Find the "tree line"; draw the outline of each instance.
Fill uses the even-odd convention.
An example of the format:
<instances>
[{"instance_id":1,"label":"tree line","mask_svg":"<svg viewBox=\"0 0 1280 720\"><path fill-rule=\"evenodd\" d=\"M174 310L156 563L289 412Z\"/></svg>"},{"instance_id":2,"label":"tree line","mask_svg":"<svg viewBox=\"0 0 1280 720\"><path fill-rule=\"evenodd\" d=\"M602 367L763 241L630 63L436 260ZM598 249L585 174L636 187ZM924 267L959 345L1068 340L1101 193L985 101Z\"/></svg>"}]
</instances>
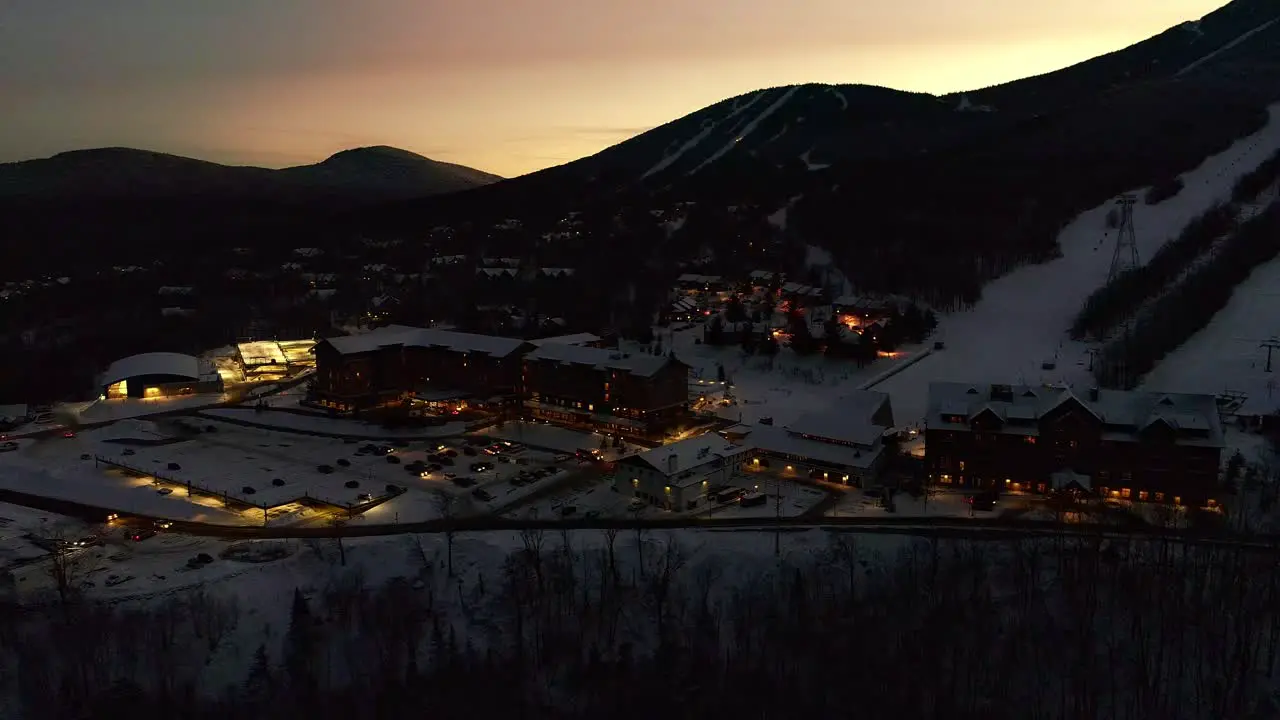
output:
<instances>
[{"instance_id":1,"label":"tree line","mask_svg":"<svg viewBox=\"0 0 1280 720\"><path fill-rule=\"evenodd\" d=\"M356 568L336 568L314 593L294 592L286 626L249 633L262 618L202 590L131 608L75 601L65 614L0 614L0 679L15 716L47 719L140 716L199 718L395 718L421 714L436 717L610 718L843 716L855 707L860 717L1042 718L1273 717L1280 636L1280 573L1274 572L1275 552L1156 539L1108 539L1092 536L990 541L954 538L903 541L895 552L876 552L861 535L831 531L819 546L770 558L766 553L749 572L676 534L525 531L498 570L461 565L451 573L439 549L406 537L405 550L421 559L416 576L374 585ZM212 692L198 680L213 656L225 662L235 630L251 643L239 653L240 679Z\"/></svg>"},{"instance_id":2,"label":"tree line","mask_svg":"<svg viewBox=\"0 0 1280 720\"><path fill-rule=\"evenodd\" d=\"M1073 339L1107 339L1121 323L1137 314L1143 305L1174 284L1193 263L1212 247L1215 241L1237 228L1237 209L1231 205L1216 205L1190 222L1177 237L1165 243L1147 263L1128 270L1090 294L1074 318L1069 332Z\"/></svg>"},{"instance_id":3,"label":"tree line","mask_svg":"<svg viewBox=\"0 0 1280 720\"><path fill-rule=\"evenodd\" d=\"M1236 288L1258 266L1275 258L1280 252L1280 203L1274 203L1263 212L1246 222L1209 258L1187 274L1183 280L1153 303L1147 312L1137 319L1127 335L1114 338L1103 347L1099 362L1095 364L1095 374L1100 384L1109 387L1132 388L1169 353L1176 349L1209 323L1217 312L1226 306Z\"/></svg>"}]
</instances>

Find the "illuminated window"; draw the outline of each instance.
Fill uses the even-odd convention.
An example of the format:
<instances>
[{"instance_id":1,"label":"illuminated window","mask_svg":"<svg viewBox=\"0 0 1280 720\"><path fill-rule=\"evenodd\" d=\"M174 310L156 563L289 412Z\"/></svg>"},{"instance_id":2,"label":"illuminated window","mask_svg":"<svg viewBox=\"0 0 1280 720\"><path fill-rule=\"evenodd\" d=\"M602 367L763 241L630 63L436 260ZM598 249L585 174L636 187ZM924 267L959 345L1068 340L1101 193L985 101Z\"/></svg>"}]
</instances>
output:
<instances>
[{"instance_id":1,"label":"illuminated window","mask_svg":"<svg viewBox=\"0 0 1280 720\"><path fill-rule=\"evenodd\" d=\"M1148 491L1140 491L1138 494L1138 500L1144 502L1148 500Z\"/></svg>"},{"instance_id":2,"label":"illuminated window","mask_svg":"<svg viewBox=\"0 0 1280 720\"><path fill-rule=\"evenodd\" d=\"M1156 502L1165 502L1165 494L1162 492L1156 492L1154 496Z\"/></svg>"},{"instance_id":3,"label":"illuminated window","mask_svg":"<svg viewBox=\"0 0 1280 720\"><path fill-rule=\"evenodd\" d=\"M1122 488L1120 494L1122 498L1127 499L1131 497L1131 488Z\"/></svg>"},{"instance_id":4,"label":"illuminated window","mask_svg":"<svg viewBox=\"0 0 1280 720\"><path fill-rule=\"evenodd\" d=\"M1180 496L1174 496L1173 501L1174 505L1182 505Z\"/></svg>"},{"instance_id":5,"label":"illuminated window","mask_svg":"<svg viewBox=\"0 0 1280 720\"><path fill-rule=\"evenodd\" d=\"M959 461L958 465L958 469L963 472L965 469L965 462L963 461Z\"/></svg>"},{"instance_id":6,"label":"illuminated window","mask_svg":"<svg viewBox=\"0 0 1280 720\"><path fill-rule=\"evenodd\" d=\"M1028 444L1032 444L1033 446L1036 442L1036 438L1032 436L1027 436L1023 440Z\"/></svg>"}]
</instances>

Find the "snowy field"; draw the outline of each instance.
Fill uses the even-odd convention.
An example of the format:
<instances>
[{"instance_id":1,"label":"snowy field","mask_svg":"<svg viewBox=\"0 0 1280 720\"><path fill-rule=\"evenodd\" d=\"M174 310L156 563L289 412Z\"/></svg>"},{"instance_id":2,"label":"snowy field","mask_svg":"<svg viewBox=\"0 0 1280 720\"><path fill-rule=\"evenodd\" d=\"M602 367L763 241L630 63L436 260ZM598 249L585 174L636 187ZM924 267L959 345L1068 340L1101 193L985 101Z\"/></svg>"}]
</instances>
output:
<instances>
[{"instance_id":1,"label":"snowy field","mask_svg":"<svg viewBox=\"0 0 1280 720\"><path fill-rule=\"evenodd\" d=\"M837 501L825 514L830 517L951 517L970 517L970 507L965 501L966 493L939 491L926 500L914 498L905 493L898 493L893 496L894 508L893 513L878 503L875 495L856 488L851 488L838 492ZM980 518L996 517L1003 508L998 505L995 512L982 512L975 515ZM1009 496L1005 496L1003 503L1007 503Z\"/></svg>"},{"instance_id":2,"label":"snowy field","mask_svg":"<svg viewBox=\"0 0 1280 720\"><path fill-rule=\"evenodd\" d=\"M893 358L882 358L860 370L852 360L827 358L820 355L801 357L784 348L773 358L754 356L745 357L737 346L711 346L694 342L704 334L701 324L689 329L673 332L660 329L660 338L664 347L674 348L678 359L692 366L693 379L718 380L720 365L724 367L726 377L731 384L732 405L716 407L716 413L724 419L753 424L763 417L772 417L776 425L786 425L811 412L827 408L869 381L901 364L909 362L914 353L923 352L923 348L907 346ZM631 346L628 350L635 352L639 349Z\"/></svg>"},{"instance_id":3,"label":"snowy field","mask_svg":"<svg viewBox=\"0 0 1280 720\"><path fill-rule=\"evenodd\" d=\"M1105 216L1114 206L1114 199L1078 216L1058 237L1063 256L1046 263L1020 268L984 287L981 301L971 310L942 317L934 338L945 341L946 347L871 389L890 393L899 425L923 417L930 381L993 383L1089 382L1086 344L1070 341L1066 334L1071 321L1089 294L1105 283L1111 262L1114 232L1105 229ZM1139 202L1133 211L1140 258L1145 262L1166 242L1176 237L1188 223L1216 203L1229 200L1234 182L1280 148L1280 105L1271 106L1268 124L1257 133L1238 141L1228 149L1181 176L1186 186L1178 195L1153 207ZM1160 389L1170 391L1196 390L1179 384L1187 378L1169 370L1159 376ZM1056 369L1042 370L1042 363L1056 358ZM1256 337L1263 331L1240 334ZM1145 189L1133 191L1141 198Z\"/></svg>"},{"instance_id":4,"label":"snowy field","mask_svg":"<svg viewBox=\"0 0 1280 720\"><path fill-rule=\"evenodd\" d=\"M200 416L218 419L225 419L252 424L258 427L371 439L392 438L441 438L461 435L465 430L465 423L458 422L435 427L387 429L375 424L356 420L278 411L267 411L259 412L252 408L219 408L201 411Z\"/></svg>"},{"instance_id":5,"label":"snowy field","mask_svg":"<svg viewBox=\"0 0 1280 720\"><path fill-rule=\"evenodd\" d=\"M576 482L568 483L563 490L505 514L508 517L519 518L540 517L566 517L565 508L574 508L568 517L637 518L712 517L717 519L744 518L798 517L812 510L828 497L828 493L812 487L785 480L778 482L773 478L760 475L737 475L727 485L731 487L764 492L769 497L763 505L743 507L736 501L714 505L709 509L705 506L688 512L671 512L648 504L634 510L629 504L633 494L624 488L614 491L612 482L606 478L587 476ZM775 502L780 491L782 502Z\"/></svg>"}]
</instances>

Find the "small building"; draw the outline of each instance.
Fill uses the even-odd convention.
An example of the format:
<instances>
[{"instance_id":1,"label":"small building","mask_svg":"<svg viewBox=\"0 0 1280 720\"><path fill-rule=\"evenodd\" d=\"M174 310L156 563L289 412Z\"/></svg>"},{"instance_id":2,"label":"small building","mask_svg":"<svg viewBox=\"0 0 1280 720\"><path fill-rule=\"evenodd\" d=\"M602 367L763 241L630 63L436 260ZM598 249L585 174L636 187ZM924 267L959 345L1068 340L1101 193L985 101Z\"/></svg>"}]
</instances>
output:
<instances>
[{"instance_id":1,"label":"small building","mask_svg":"<svg viewBox=\"0 0 1280 720\"><path fill-rule=\"evenodd\" d=\"M718 291L724 289L725 285L723 278L718 275L709 275L686 273L677 278L676 284L679 289L687 291Z\"/></svg>"},{"instance_id":2,"label":"small building","mask_svg":"<svg viewBox=\"0 0 1280 720\"><path fill-rule=\"evenodd\" d=\"M708 490L726 484L752 451L749 446L736 444L714 433L707 434L660 447L620 460L614 478L614 488L620 492L629 493L649 504L673 511L694 510L705 504Z\"/></svg>"},{"instance_id":3,"label":"small building","mask_svg":"<svg viewBox=\"0 0 1280 720\"><path fill-rule=\"evenodd\" d=\"M784 427L768 425L738 425L723 432L755 447L749 467L773 466L780 463L782 474L801 475L816 479L864 486L878 478L887 459L883 438L895 424L888 394L871 391L858 391L839 400L828 409L807 415Z\"/></svg>"},{"instance_id":4,"label":"small building","mask_svg":"<svg viewBox=\"0 0 1280 720\"><path fill-rule=\"evenodd\" d=\"M944 485L1047 493L1061 487L1069 476L1072 487L1105 498L1200 506L1214 504L1224 439L1216 398L1208 395L1090 389L1080 394L1064 387L988 384L930 383L926 428L926 468L932 480Z\"/></svg>"},{"instance_id":5,"label":"small building","mask_svg":"<svg viewBox=\"0 0 1280 720\"><path fill-rule=\"evenodd\" d=\"M777 272L765 270L754 270L749 275L749 282L752 288L757 290L769 287L783 278L782 274Z\"/></svg>"},{"instance_id":6,"label":"small building","mask_svg":"<svg viewBox=\"0 0 1280 720\"><path fill-rule=\"evenodd\" d=\"M696 319L704 317L708 312L703 310L693 298L683 297L674 301L670 307L669 311L670 319L676 322L692 322Z\"/></svg>"},{"instance_id":7,"label":"small building","mask_svg":"<svg viewBox=\"0 0 1280 720\"><path fill-rule=\"evenodd\" d=\"M108 399L131 398L155 398L194 394L222 392L223 386L221 376L211 368L206 367L197 357L178 353L156 352L130 356L113 362L99 377L98 385L104 398Z\"/></svg>"}]
</instances>

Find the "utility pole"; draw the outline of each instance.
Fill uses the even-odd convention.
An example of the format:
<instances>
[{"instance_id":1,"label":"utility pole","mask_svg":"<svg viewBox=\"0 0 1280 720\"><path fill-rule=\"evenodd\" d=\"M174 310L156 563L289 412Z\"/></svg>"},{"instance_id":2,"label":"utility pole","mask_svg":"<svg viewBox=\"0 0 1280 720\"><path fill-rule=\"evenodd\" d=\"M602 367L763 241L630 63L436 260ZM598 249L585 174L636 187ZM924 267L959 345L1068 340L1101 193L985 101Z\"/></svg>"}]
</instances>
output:
<instances>
[{"instance_id":1,"label":"utility pole","mask_svg":"<svg viewBox=\"0 0 1280 720\"><path fill-rule=\"evenodd\" d=\"M775 482L775 557L780 557L780 538L781 496L781 478L775 476L774 480Z\"/></svg>"},{"instance_id":2,"label":"utility pole","mask_svg":"<svg viewBox=\"0 0 1280 720\"><path fill-rule=\"evenodd\" d=\"M1090 347L1087 351L1089 358L1089 362L1088 371L1092 373L1095 367L1095 361L1102 355L1102 350L1097 347Z\"/></svg>"},{"instance_id":3,"label":"utility pole","mask_svg":"<svg viewBox=\"0 0 1280 720\"><path fill-rule=\"evenodd\" d=\"M1280 349L1280 338L1273 336L1260 344L1259 348L1265 348L1267 352L1264 372L1268 373L1272 373L1272 356L1273 350Z\"/></svg>"},{"instance_id":4,"label":"utility pole","mask_svg":"<svg viewBox=\"0 0 1280 720\"><path fill-rule=\"evenodd\" d=\"M1136 234L1133 221L1133 209L1136 203L1136 195L1126 194L1121 196L1115 201L1120 210L1120 216L1117 234L1117 239L1115 244L1107 282L1110 283L1126 271L1134 269L1140 266L1139 256L1136 241Z\"/></svg>"}]
</instances>

